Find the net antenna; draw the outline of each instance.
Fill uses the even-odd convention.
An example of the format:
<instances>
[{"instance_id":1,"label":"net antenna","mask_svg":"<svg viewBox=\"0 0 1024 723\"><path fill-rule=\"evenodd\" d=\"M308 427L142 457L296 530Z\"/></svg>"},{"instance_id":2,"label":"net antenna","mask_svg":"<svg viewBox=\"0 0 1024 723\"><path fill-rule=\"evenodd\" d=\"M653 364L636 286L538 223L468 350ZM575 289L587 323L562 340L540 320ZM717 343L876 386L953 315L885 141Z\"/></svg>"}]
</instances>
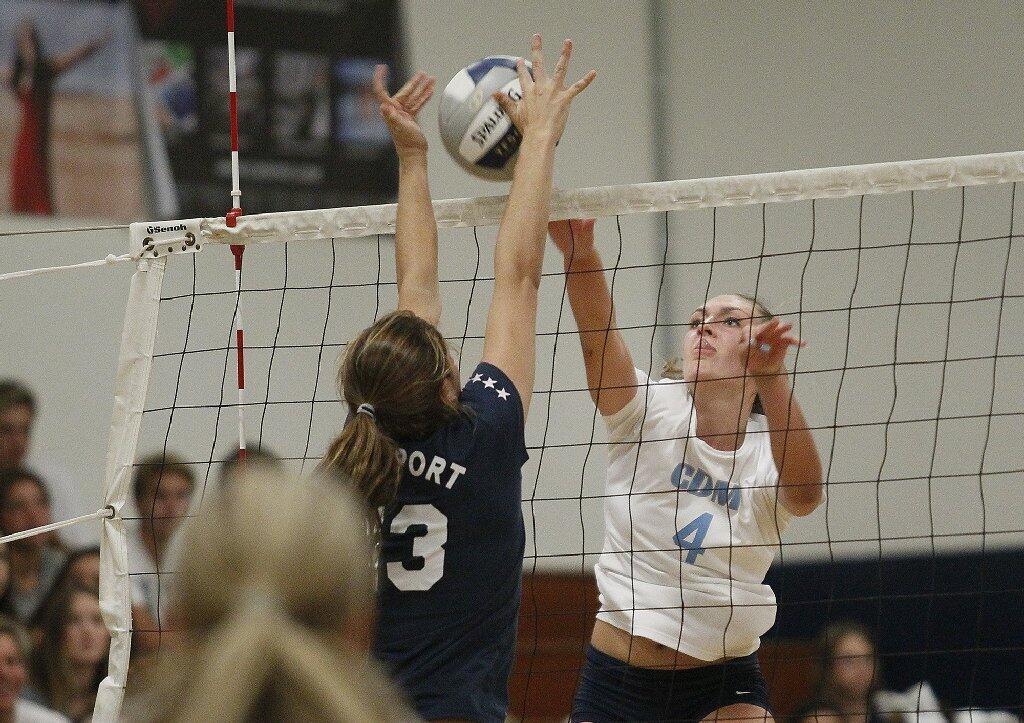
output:
<instances>
[{"instance_id":1,"label":"net antenna","mask_svg":"<svg viewBox=\"0 0 1024 723\"><path fill-rule=\"evenodd\" d=\"M239 154L237 112L237 68L236 64L234 0L226 0L226 17L228 64L228 79L231 173L231 207L225 217L226 227L233 228L237 225L237 219L242 215L239 170ZM238 459L244 461L246 454L244 415L245 398L244 345L241 298L241 275L245 244L231 244L230 249L234 259L236 298L234 321L236 348L238 433Z\"/></svg>"}]
</instances>

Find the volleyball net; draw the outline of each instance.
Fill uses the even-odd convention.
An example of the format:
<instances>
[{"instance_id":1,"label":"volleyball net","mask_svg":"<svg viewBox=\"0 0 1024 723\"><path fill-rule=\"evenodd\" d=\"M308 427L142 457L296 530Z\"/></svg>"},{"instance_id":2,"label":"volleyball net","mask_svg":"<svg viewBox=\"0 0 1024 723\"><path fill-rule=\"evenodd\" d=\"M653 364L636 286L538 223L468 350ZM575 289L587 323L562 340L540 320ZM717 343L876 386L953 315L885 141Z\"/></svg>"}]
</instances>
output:
<instances>
[{"instance_id":1,"label":"volleyball net","mask_svg":"<svg viewBox=\"0 0 1024 723\"><path fill-rule=\"evenodd\" d=\"M775 565L844 558L877 559L909 554L980 553L1024 544L1019 497L1024 469L1017 433L1024 413L1024 264L1017 182L1024 180L1024 153L998 154L555 192L551 219L597 217L596 236L613 292L619 325L637 365L657 378L665 363L677 356L691 311L721 292L753 293L810 344L790 358L795 388L815 435L827 474L827 500L818 512L793 524L784 536ZM146 579L173 584L174 569L133 569L127 548L146 517L130 503L132 470L143 455L175 453L193 470L197 481L189 516L200 514L238 447L272 456L294 473L310 472L347 416L334 379L346 342L396 304L393 205L242 216L232 228L221 217L131 224L129 249L113 248L104 262L135 266L124 321L102 503L101 605L112 636L109 671L96 702L99 719L117 716L127 676L131 637L132 584ZM567 302L561 256L549 245L540 294L536 380L527 432L530 459L523 472L527 542L525 572L590 572L602 548L606 436L587 389L575 324ZM434 202L440 233L440 273L444 311L441 326L465 374L479 361L493 281L493 248L504 196ZM936 640L912 641L922 656L936 649ZM982 654L988 645L979 631L969 653ZM523 614L541 615L527 592ZM527 663L526 684L541 674ZM961 692L971 701L975 675ZM940 598L945 591L932 588L918 594ZM154 610L160 632L165 610ZM528 659L532 641L519 641ZM0 276L13 285L22 274Z\"/></svg>"}]
</instances>

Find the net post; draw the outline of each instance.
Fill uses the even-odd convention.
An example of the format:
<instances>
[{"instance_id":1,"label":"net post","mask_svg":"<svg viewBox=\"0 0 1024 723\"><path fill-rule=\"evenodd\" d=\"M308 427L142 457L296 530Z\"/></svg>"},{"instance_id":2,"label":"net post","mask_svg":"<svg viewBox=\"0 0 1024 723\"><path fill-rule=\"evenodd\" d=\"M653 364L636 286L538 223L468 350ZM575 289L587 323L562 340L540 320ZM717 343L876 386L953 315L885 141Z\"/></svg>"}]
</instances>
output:
<instances>
[{"instance_id":1,"label":"net post","mask_svg":"<svg viewBox=\"0 0 1024 723\"><path fill-rule=\"evenodd\" d=\"M99 686L93 716L95 720L119 720L127 678L132 634L131 600L126 527L121 512L128 498L133 464L137 446L151 370L155 343L161 291L167 257L140 259L131 280L115 380L115 398L108 443L104 481L104 506L111 513L103 517L100 545L100 582L99 599L102 616L111 636L107 674ZM132 224L132 241L140 243L146 234L145 224Z\"/></svg>"}]
</instances>

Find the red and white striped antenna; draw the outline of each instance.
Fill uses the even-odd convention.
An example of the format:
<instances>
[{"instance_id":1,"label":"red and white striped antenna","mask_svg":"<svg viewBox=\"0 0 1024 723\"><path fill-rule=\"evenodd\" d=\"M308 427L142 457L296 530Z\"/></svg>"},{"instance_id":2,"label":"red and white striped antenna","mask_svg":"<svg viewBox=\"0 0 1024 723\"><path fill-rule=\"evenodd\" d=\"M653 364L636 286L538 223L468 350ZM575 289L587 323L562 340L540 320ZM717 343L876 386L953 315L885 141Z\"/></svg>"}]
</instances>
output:
<instances>
[{"instance_id":1,"label":"red and white striped antenna","mask_svg":"<svg viewBox=\"0 0 1024 723\"><path fill-rule=\"evenodd\" d=\"M237 101L234 0L226 0L226 15L228 54L228 76L230 136L231 150L231 207L225 218L226 226L235 228L238 218L242 215L239 173L239 158L237 112ZM234 324L236 340L236 354L238 398L237 404L238 420L238 460L244 461L246 454L244 415L244 391L245 387L244 362L244 338L241 308L241 274L243 258L245 248L244 244L232 244L230 248L234 257L236 292L236 307L234 317Z\"/></svg>"}]
</instances>

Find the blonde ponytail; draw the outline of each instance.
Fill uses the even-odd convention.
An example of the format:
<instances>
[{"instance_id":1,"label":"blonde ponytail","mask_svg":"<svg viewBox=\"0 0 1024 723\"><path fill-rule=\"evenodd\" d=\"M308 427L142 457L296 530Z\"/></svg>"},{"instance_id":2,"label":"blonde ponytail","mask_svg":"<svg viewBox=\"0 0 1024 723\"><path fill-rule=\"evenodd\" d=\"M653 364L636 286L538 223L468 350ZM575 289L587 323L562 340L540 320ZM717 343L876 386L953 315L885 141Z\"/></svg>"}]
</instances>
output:
<instances>
[{"instance_id":1,"label":"blonde ponytail","mask_svg":"<svg viewBox=\"0 0 1024 723\"><path fill-rule=\"evenodd\" d=\"M175 723L196 720L241 721L271 719L294 720L370 721L414 720L416 716L371 660L364 644L374 604L374 582L370 549L359 504L336 484L313 481L296 482L251 472L213 498L185 530L185 550L172 599L175 620L180 620L186 634L179 648L168 653L142 679L132 679L125 711L128 720Z\"/></svg>"},{"instance_id":2,"label":"blonde ponytail","mask_svg":"<svg viewBox=\"0 0 1024 723\"><path fill-rule=\"evenodd\" d=\"M199 687L182 703L183 707L171 720L199 720L236 721L245 720L248 712L252 711L272 672L278 665L274 638L282 622L265 611L252 608L231 616L209 634L199 649L194 651L194 672L198 679L217 680L217 684Z\"/></svg>"}]
</instances>

